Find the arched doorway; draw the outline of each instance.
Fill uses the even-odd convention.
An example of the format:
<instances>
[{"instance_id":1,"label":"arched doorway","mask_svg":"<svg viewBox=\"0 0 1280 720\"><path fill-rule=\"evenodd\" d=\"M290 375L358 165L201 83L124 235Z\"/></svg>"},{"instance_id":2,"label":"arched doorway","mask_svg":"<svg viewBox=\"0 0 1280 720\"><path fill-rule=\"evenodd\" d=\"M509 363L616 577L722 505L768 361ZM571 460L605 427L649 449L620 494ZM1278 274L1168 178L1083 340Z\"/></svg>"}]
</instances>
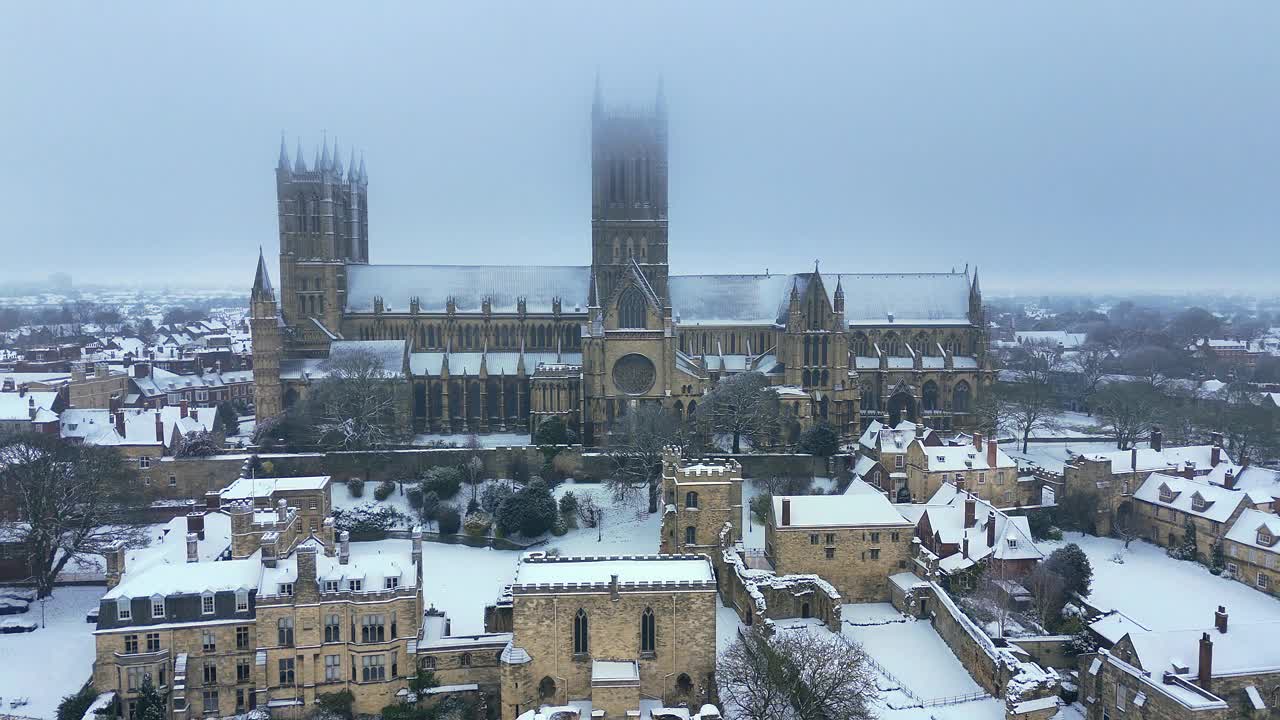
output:
<instances>
[{"instance_id":1,"label":"arched doorway","mask_svg":"<svg viewBox=\"0 0 1280 720\"><path fill-rule=\"evenodd\" d=\"M905 391L899 391L890 397L888 404L889 423L891 427L895 427L904 420L915 422L917 416L914 398Z\"/></svg>"}]
</instances>

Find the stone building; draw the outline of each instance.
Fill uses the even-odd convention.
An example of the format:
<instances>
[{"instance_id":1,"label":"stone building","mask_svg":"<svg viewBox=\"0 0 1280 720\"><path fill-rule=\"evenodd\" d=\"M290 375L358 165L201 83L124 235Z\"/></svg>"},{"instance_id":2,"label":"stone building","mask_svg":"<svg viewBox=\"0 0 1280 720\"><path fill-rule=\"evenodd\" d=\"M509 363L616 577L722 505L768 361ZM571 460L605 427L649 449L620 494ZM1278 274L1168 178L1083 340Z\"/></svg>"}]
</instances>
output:
<instances>
[{"instance_id":1,"label":"stone building","mask_svg":"<svg viewBox=\"0 0 1280 720\"><path fill-rule=\"evenodd\" d=\"M957 484L962 488L1001 507L1012 507L1018 504L1035 504L1020 496L1017 463L1000 449L995 438L984 440L982 433L974 433L972 445L941 445L931 446L918 439L908 447L906 455L907 486L913 500L920 501L931 497L944 485Z\"/></svg>"},{"instance_id":2,"label":"stone building","mask_svg":"<svg viewBox=\"0 0 1280 720\"><path fill-rule=\"evenodd\" d=\"M984 564L993 577L1003 580L1015 580L1029 574L1044 555L1036 546L1026 517L1010 515L972 493L951 484L943 487L924 504L897 505L896 509L906 517L915 521L915 537L921 541L916 548L916 562L925 575L948 579L961 576L980 564Z\"/></svg>"},{"instance_id":3,"label":"stone building","mask_svg":"<svg viewBox=\"0 0 1280 720\"><path fill-rule=\"evenodd\" d=\"M694 708L708 701L714 681L716 642L716 581L710 561L703 555L618 556L606 557L556 557L528 552L520 561L510 592L511 640L501 656L501 719L510 720L543 705L560 706L571 700L590 702L592 717L625 718L639 712L641 698L656 698L673 707L684 701Z\"/></svg>"},{"instance_id":4,"label":"stone building","mask_svg":"<svg viewBox=\"0 0 1280 720\"><path fill-rule=\"evenodd\" d=\"M71 371L71 379L68 385L68 405L72 408L89 408L112 409L120 407L124 402L129 389L129 376L124 370L112 370L107 362L86 362L73 364Z\"/></svg>"},{"instance_id":5,"label":"stone building","mask_svg":"<svg viewBox=\"0 0 1280 720\"><path fill-rule=\"evenodd\" d=\"M562 417L587 444L603 444L614 420L639 403L657 403L681 416L692 416L706 391L727 374L760 371L784 396L786 440L818 418L832 424L849 440L870 420L923 422L934 427L969 427L973 404L991 380L977 271L879 274L812 272L744 275L703 274L673 275L669 273L667 105L660 88L653 107L642 111L607 109L598 87L592 107L590 264L574 266L490 265L370 265L367 171L353 156L346 168L326 144L311 167L299 155L291 161L282 142L276 169L280 287L278 298L260 255L251 302L257 417L270 418L304 397L310 362L325 358L336 341L398 340L407 343L412 427L419 432L530 431L548 417Z\"/></svg>"},{"instance_id":6,"label":"stone building","mask_svg":"<svg viewBox=\"0 0 1280 720\"><path fill-rule=\"evenodd\" d=\"M661 553L701 553L714 554L721 543L719 534L728 522L733 527L731 541L741 540L742 484L741 466L735 460L686 460L681 458L679 448L669 448L663 459L662 482L663 513L660 546Z\"/></svg>"},{"instance_id":7,"label":"stone building","mask_svg":"<svg viewBox=\"0 0 1280 720\"><path fill-rule=\"evenodd\" d=\"M871 602L888 602L890 598L889 576L907 570L910 561L913 524L901 515L878 490L854 480L854 492L838 496L778 496L773 499L765 537L765 556L778 575L817 575L833 585L846 603Z\"/></svg>"},{"instance_id":8,"label":"stone building","mask_svg":"<svg viewBox=\"0 0 1280 720\"><path fill-rule=\"evenodd\" d=\"M1242 512L1252 506L1247 492L1214 485L1195 475L1193 466L1187 465L1182 475L1152 473L1133 493L1132 533L1157 545L1174 548L1186 543L1190 525L1195 527L1195 556L1202 561L1208 562L1213 554L1213 547L1220 541Z\"/></svg>"},{"instance_id":9,"label":"stone building","mask_svg":"<svg viewBox=\"0 0 1280 720\"><path fill-rule=\"evenodd\" d=\"M1215 433L1213 444L1199 446L1165 447L1160 429L1153 429L1150 436L1149 447L1077 456L1063 467L1063 486L1065 494L1080 493L1098 495L1098 505L1095 527L1098 536L1110 535L1117 522L1123 525L1131 524L1133 509L1132 494L1152 472L1174 473L1184 472L1189 463L1195 476L1209 474L1218 464L1232 462L1221 447L1221 436Z\"/></svg>"},{"instance_id":10,"label":"stone building","mask_svg":"<svg viewBox=\"0 0 1280 720\"><path fill-rule=\"evenodd\" d=\"M1280 703L1280 665L1275 649L1280 638L1280 622L1243 623L1229 626L1226 609L1219 606L1212 628L1166 631L1130 631L1109 650L1102 650L1095 655L1080 656L1080 698L1089 720L1135 717L1157 720L1269 718Z\"/></svg>"},{"instance_id":11,"label":"stone building","mask_svg":"<svg viewBox=\"0 0 1280 720\"><path fill-rule=\"evenodd\" d=\"M931 447L947 444L939 433L921 423L903 420L896 426L889 426L876 419L868 423L859 439L857 448L859 459L868 458L879 463L881 471L888 473L887 480L883 474L880 478L859 476L869 483L891 493L890 497L896 499L896 493L907 486L907 452L912 443L919 438L923 446ZM861 463L870 471L870 464Z\"/></svg>"},{"instance_id":12,"label":"stone building","mask_svg":"<svg viewBox=\"0 0 1280 720\"><path fill-rule=\"evenodd\" d=\"M1251 586L1260 591L1273 595L1280 595L1280 545L1276 544L1280 536L1280 516L1254 509L1246 509L1241 512L1223 538L1226 576Z\"/></svg>"},{"instance_id":13,"label":"stone building","mask_svg":"<svg viewBox=\"0 0 1280 720\"><path fill-rule=\"evenodd\" d=\"M97 689L117 692L124 718L131 718L144 678L167 693L170 717L230 716L261 707L283 712L312 705L319 694L351 690L357 713L376 713L392 702L417 668L412 654L422 620L421 538L360 543L334 537L331 519L323 522L319 532L307 532L308 501L300 508L287 505L283 478L260 494L250 491L215 510L194 510L185 519L186 534L171 529L158 543L138 551L118 549L107 554L108 590L99 606L93 683ZM280 494L274 509L260 510L258 501L269 500Z\"/></svg>"}]
</instances>

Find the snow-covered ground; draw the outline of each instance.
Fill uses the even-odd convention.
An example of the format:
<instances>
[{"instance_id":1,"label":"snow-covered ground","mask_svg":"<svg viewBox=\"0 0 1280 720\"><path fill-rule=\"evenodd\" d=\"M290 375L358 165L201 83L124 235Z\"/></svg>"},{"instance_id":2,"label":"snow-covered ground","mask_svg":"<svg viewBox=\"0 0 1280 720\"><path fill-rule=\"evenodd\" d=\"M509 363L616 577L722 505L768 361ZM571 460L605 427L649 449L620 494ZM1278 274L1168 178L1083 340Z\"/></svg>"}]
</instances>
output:
<instances>
[{"instance_id":1,"label":"snow-covered ground","mask_svg":"<svg viewBox=\"0 0 1280 720\"><path fill-rule=\"evenodd\" d=\"M876 625L853 625L846 622L842 630L846 636L861 643L870 655L917 696L924 699L971 694L983 691L964 668L929 622L910 620L906 622L893 622Z\"/></svg>"},{"instance_id":2,"label":"snow-covered ground","mask_svg":"<svg viewBox=\"0 0 1280 720\"><path fill-rule=\"evenodd\" d=\"M1065 464L1075 455L1114 452L1116 448L1114 442L1100 441L1078 442L1069 441L1065 442L1030 442L1026 453L1022 453L1020 443L1001 444L1001 448L1022 467L1037 466L1055 472L1061 473Z\"/></svg>"},{"instance_id":3,"label":"snow-covered ground","mask_svg":"<svg viewBox=\"0 0 1280 720\"><path fill-rule=\"evenodd\" d=\"M453 635L483 632L483 608L494 601L513 577L521 552L427 542L423 546L425 603L445 611L450 616ZM658 552L661 514L647 514L647 499L639 494L616 504L604 484L564 482L552 491L557 500L570 489L580 498L591 494L606 513L601 528L574 528L561 537L547 536L544 543L533 549L556 550L564 555L649 554ZM335 506L344 489L335 488Z\"/></svg>"},{"instance_id":4,"label":"snow-covered ground","mask_svg":"<svg viewBox=\"0 0 1280 720\"><path fill-rule=\"evenodd\" d=\"M1212 575L1204 566L1193 562L1176 560L1167 556L1164 549L1140 540L1134 540L1126 551L1121 540L1068 533L1062 542L1042 542L1037 544L1046 554L1068 542L1079 544L1089 558L1094 572L1090 602L1103 609L1116 609L1152 630L1194 629L1212 626L1217 605L1226 606L1232 622L1273 621L1280 617L1280 601L1239 582ZM1111 560L1117 555L1124 560L1122 565Z\"/></svg>"},{"instance_id":5,"label":"snow-covered ground","mask_svg":"<svg viewBox=\"0 0 1280 720\"><path fill-rule=\"evenodd\" d=\"M29 633L0 634L0 656L7 658L6 669L0 673L0 706L4 712L39 718L55 717L57 705L63 697L77 691L90 677L95 656L94 627L85 621L86 612L96 607L105 590L104 586L63 586L57 588L44 608L46 626ZM8 616L41 623L41 603L33 602L27 614ZM29 698L29 704L11 708L10 701L21 697Z\"/></svg>"}]
</instances>

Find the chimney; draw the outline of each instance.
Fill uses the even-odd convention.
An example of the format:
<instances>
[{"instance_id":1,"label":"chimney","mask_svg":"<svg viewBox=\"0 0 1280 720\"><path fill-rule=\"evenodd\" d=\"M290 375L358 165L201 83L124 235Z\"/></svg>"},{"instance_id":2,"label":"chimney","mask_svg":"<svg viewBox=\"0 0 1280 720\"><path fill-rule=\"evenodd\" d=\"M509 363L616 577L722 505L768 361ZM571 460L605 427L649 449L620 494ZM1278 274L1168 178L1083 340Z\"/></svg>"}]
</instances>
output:
<instances>
[{"instance_id":1,"label":"chimney","mask_svg":"<svg viewBox=\"0 0 1280 720\"><path fill-rule=\"evenodd\" d=\"M274 568L277 564L277 548L279 536L277 532L265 532L260 539L261 560L263 567Z\"/></svg>"},{"instance_id":2,"label":"chimney","mask_svg":"<svg viewBox=\"0 0 1280 720\"><path fill-rule=\"evenodd\" d=\"M421 526L413 526L411 533L411 560L415 566L420 566L422 561L422 550L423 532Z\"/></svg>"},{"instance_id":3,"label":"chimney","mask_svg":"<svg viewBox=\"0 0 1280 720\"><path fill-rule=\"evenodd\" d=\"M1220 431L1215 431L1210 434L1211 445L1221 447L1223 443L1223 435Z\"/></svg>"},{"instance_id":4,"label":"chimney","mask_svg":"<svg viewBox=\"0 0 1280 720\"><path fill-rule=\"evenodd\" d=\"M209 491L205 493L205 505L206 511L216 511L220 509L221 503L221 496L219 492L215 491Z\"/></svg>"},{"instance_id":5,"label":"chimney","mask_svg":"<svg viewBox=\"0 0 1280 720\"><path fill-rule=\"evenodd\" d=\"M1249 458L1246 452L1241 452L1239 464L1242 471L1249 466Z\"/></svg>"},{"instance_id":6,"label":"chimney","mask_svg":"<svg viewBox=\"0 0 1280 720\"><path fill-rule=\"evenodd\" d=\"M198 544L198 536L194 533L188 532L186 536L186 561L189 563L195 563L199 561Z\"/></svg>"},{"instance_id":7,"label":"chimney","mask_svg":"<svg viewBox=\"0 0 1280 720\"><path fill-rule=\"evenodd\" d=\"M973 443L976 450L981 451L983 446L983 433L975 431L973 435Z\"/></svg>"},{"instance_id":8,"label":"chimney","mask_svg":"<svg viewBox=\"0 0 1280 720\"><path fill-rule=\"evenodd\" d=\"M184 399L180 401L180 417L184 419L188 417L189 411L188 405L188 401Z\"/></svg>"},{"instance_id":9,"label":"chimney","mask_svg":"<svg viewBox=\"0 0 1280 720\"><path fill-rule=\"evenodd\" d=\"M1219 605L1215 614L1215 627L1219 633L1225 634L1228 629L1228 615L1224 606Z\"/></svg>"},{"instance_id":10,"label":"chimney","mask_svg":"<svg viewBox=\"0 0 1280 720\"><path fill-rule=\"evenodd\" d=\"M1211 467L1216 467L1221 460L1221 447L1219 444L1215 444L1211 447L1210 464Z\"/></svg>"},{"instance_id":11,"label":"chimney","mask_svg":"<svg viewBox=\"0 0 1280 720\"><path fill-rule=\"evenodd\" d=\"M617 601L620 599L619 590L619 576L613 573L610 577L610 597L612 601Z\"/></svg>"},{"instance_id":12,"label":"chimney","mask_svg":"<svg viewBox=\"0 0 1280 720\"><path fill-rule=\"evenodd\" d=\"M1234 489L1236 482L1236 477L1233 469L1227 469L1224 476L1223 486L1227 489Z\"/></svg>"},{"instance_id":13,"label":"chimney","mask_svg":"<svg viewBox=\"0 0 1280 720\"><path fill-rule=\"evenodd\" d=\"M22 398L26 396L27 388L27 384L22 384L24 385L19 386L18 391L19 398Z\"/></svg>"},{"instance_id":14,"label":"chimney","mask_svg":"<svg viewBox=\"0 0 1280 720\"><path fill-rule=\"evenodd\" d=\"M781 526L789 526L791 517L791 502L790 498L783 497L781 501L782 509Z\"/></svg>"},{"instance_id":15,"label":"chimney","mask_svg":"<svg viewBox=\"0 0 1280 720\"><path fill-rule=\"evenodd\" d=\"M1150 448L1158 452L1162 451L1162 433L1159 427L1152 427L1150 434Z\"/></svg>"},{"instance_id":16,"label":"chimney","mask_svg":"<svg viewBox=\"0 0 1280 720\"><path fill-rule=\"evenodd\" d=\"M1187 460L1184 464L1182 470L1183 476L1187 479L1194 479L1195 475L1195 462Z\"/></svg>"},{"instance_id":17,"label":"chimney","mask_svg":"<svg viewBox=\"0 0 1280 720\"><path fill-rule=\"evenodd\" d=\"M114 415L115 429L118 435L122 438L126 438L125 415L124 410L117 410Z\"/></svg>"},{"instance_id":18,"label":"chimney","mask_svg":"<svg viewBox=\"0 0 1280 720\"><path fill-rule=\"evenodd\" d=\"M34 420L36 416L38 410L37 410L34 397L30 397L28 400L28 415L30 420Z\"/></svg>"},{"instance_id":19,"label":"chimney","mask_svg":"<svg viewBox=\"0 0 1280 720\"><path fill-rule=\"evenodd\" d=\"M976 523L976 502L972 495L966 494L964 505L964 529L972 528Z\"/></svg>"},{"instance_id":20,"label":"chimney","mask_svg":"<svg viewBox=\"0 0 1280 720\"><path fill-rule=\"evenodd\" d=\"M187 500L187 506L188 510L187 517L187 529L188 533L195 533L201 541L205 539L205 515L204 510L197 510L196 505L194 500Z\"/></svg>"},{"instance_id":21,"label":"chimney","mask_svg":"<svg viewBox=\"0 0 1280 720\"><path fill-rule=\"evenodd\" d=\"M346 565L349 563L350 549L349 531L341 531L339 535L339 564Z\"/></svg>"},{"instance_id":22,"label":"chimney","mask_svg":"<svg viewBox=\"0 0 1280 720\"><path fill-rule=\"evenodd\" d=\"M963 558L969 558L969 539L967 533L963 537L961 550Z\"/></svg>"},{"instance_id":23,"label":"chimney","mask_svg":"<svg viewBox=\"0 0 1280 720\"><path fill-rule=\"evenodd\" d=\"M140 379L146 377L149 373L148 363L139 362L132 366L133 376L136 379Z\"/></svg>"},{"instance_id":24,"label":"chimney","mask_svg":"<svg viewBox=\"0 0 1280 720\"><path fill-rule=\"evenodd\" d=\"M288 507L285 499L282 498L277 501L277 520L281 523L286 523L288 516Z\"/></svg>"},{"instance_id":25,"label":"chimney","mask_svg":"<svg viewBox=\"0 0 1280 720\"><path fill-rule=\"evenodd\" d=\"M1213 643L1208 632L1204 632L1199 642L1198 684L1203 690L1211 692Z\"/></svg>"},{"instance_id":26,"label":"chimney","mask_svg":"<svg viewBox=\"0 0 1280 720\"><path fill-rule=\"evenodd\" d=\"M316 546L310 542L298 546L295 552L296 557L297 573L294 591L300 602L313 601L317 598L314 594L318 592L317 579L317 565Z\"/></svg>"},{"instance_id":27,"label":"chimney","mask_svg":"<svg viewBox=\"0 0 1280 720\"><path fill-rule=\"evenodd\" d=\"M1135 472L1137 471L1138 463L1138 450L1136 446L1131 448L1131 470Z\"/></svg>"},{"instance_id":28,"label":"chimney","mask_svg":"<svg viewBox=\"0 0 1280 720\"><path fill-rule=\"evenodd\" d=\"M160 409L154 410L155 416L155 425L156 441L163 444L165 439L164 424L161 415Z\"/></svg>"},{"instance_id":29,"label":"chimney","mask_svg":"<svg viewBox=\"0 0 1280 720\"><path fill-rule=\"evenodd\" d=\"M107 588L112 588L119 584L121 577L125 571L127 549L121 541L114 541L106 550L104 554L106 569Z\"/></svg>"},{"instance_id":30,"label":"chimney","mask_svg":"<svg viewBox=\"0 0 1280 720\"><path fill-rule=\"evenodd\" d=\"M994 470L998 465L998 445L996 439L987 439L987 463L988 467Z\"/></svg>"},{"instance_id":31,"label":"chimney","mask_svg":"<svg viewBox=\"0 0 1280 720\"><path fill-rule=\"evenodd\" d=\"M987 543L988 547L994 548L996 544L995 530L996 528L996 516L994 510L991 510L988 515L986 532L987 536Z\"/></svg>"}]
</instances>

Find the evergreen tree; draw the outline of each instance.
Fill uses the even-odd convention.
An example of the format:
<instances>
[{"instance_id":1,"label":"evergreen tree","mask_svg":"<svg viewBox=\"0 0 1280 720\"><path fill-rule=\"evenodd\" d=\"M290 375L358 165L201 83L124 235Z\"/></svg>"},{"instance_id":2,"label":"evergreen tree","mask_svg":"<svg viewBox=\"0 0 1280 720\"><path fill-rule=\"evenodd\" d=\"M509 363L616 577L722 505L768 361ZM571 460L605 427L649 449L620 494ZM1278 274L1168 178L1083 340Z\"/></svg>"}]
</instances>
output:
<instances>
[{"instance_id":1,"label":"evergreen tree","mask_svg":"<svg viewBox=\"0 0 1280 720\"><path fill-rule=\"evenodd\" d=\"M144 676L142 686L137 697L133 720L167 720L167 699L157 691L149 674Z\"/></svg>"}]
</instances>

